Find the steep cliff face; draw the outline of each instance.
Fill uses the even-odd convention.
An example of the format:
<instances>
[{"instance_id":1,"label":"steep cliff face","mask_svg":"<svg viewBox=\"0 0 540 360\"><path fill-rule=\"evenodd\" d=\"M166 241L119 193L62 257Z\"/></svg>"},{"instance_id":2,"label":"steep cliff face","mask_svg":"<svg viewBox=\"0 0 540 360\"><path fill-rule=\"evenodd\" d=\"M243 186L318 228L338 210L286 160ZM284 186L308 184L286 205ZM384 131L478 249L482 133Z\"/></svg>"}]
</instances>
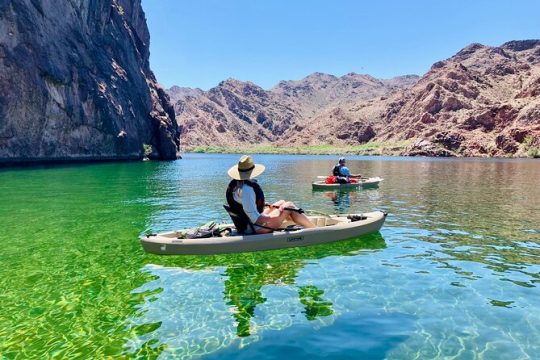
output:
<instances>
[{"instance_id":1,"label":"steep cliff face","mask_svg":"<svg viewBox=\"0 0 540 360\"><path fill-rule=\"evenodd\" d=\"M143 157L143 144L153 145L152 158L177 159L179 148L179 135L173 108L169 103L168 96L158 85L149 67L149 35L140 0L94 0L90 1L54 0L0 0L0 162L75 160L138 159Z\"/></svg>"}]
</instances>

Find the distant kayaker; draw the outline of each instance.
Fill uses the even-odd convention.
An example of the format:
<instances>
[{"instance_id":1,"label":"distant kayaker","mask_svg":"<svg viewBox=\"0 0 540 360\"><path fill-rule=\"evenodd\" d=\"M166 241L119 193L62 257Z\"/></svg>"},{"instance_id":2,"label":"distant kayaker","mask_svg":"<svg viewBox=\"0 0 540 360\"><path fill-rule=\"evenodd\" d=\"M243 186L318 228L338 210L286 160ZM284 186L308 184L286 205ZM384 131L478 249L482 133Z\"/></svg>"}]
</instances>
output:
<instances>
[{"instance_id":1,"label":"distant kayaker","mask_svg":"<svg viewBox=\"0 0 540 360\"><path fill-rule=\"evenodd\" d=\"M351 174L350 171L346 165L346 160L344 157L340 157L337 164L333 167L332 173L336 178L336 182L339 183L343 184L350 183L350 178L361 178L361 174Z\"/></svg>"},{"instance_id":2,"label":"distant kayaker","mask_svg":"<svg viewBox=\"0 0 540 360\"><path fill-rule=\"evenodd\" d=\"M269 206L266 206L263 191L254 178L264 172L266 166L259 164L254 164L253 160L251 156L243 155L236 166L231 167L228 171L228 175L233 179L229 184L226 193L227 202L232 212L240 216L240 219L237 218L235 223L239 232L246 232L267 233L277 229L281 226L284 221L289 219L305 228L316 227L303 213L286 209L297 209L294 203L281 200Z\"/></svg>"}]
</instances>

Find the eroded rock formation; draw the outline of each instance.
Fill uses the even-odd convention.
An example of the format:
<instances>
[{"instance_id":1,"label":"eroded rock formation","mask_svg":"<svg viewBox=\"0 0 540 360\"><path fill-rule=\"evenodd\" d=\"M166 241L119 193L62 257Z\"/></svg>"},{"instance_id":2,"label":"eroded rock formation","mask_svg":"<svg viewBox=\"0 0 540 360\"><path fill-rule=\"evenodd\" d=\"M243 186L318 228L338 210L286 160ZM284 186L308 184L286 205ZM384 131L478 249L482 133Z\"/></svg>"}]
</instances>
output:
<instances>
[{"instance_id":1,"label":"eroded rock formation","mask_svg":"<svg viewBox=\"0 0 540 360\"><path fill-rule=\"evenodd\" d=\"M277 146L317 145L321 144L356 145L368 142L381 142L403 146L396 154L442 156L526 156L528 151L540 149L540 40L510 41L497 48L473 43L449 59L435 63L423 77L408 76L387 80L376 79L367 75L350 74L340 77L317 73L298 81L283 81L268 92L253 84L229 80L206 92L177 88L176 105L177 118L183 129L186 146L207 145L253 145L261 142Z\"/></svg>"},{"instance_id":2,"label":"eroded rock formation","mask_svg":"<svg viewBox=\"0 0 540 360\"><path fill-rule=\"evenodd\" d=\"M179 151L179 134L173 109L164 90L160 88L149 66L149 34L140 1L116 0L74 1L66 0L0 0L0 162L125 159L139 159L143 157L144 144L151 146L153 159L176 159Z\"/></svg>"},{"instance_id":3,"label":"eroded rock formation","mask_svg":"<svg viewBox=\"0 0 540 360\"><path fill-rule=\"evenodd\" d=\"M530 146L540 147L540 40L510 41L499 47L491 47L478 44L471 44L449 59L436 63L432 67L415 86L396 96L385 113L380 115L388 125L380 129L378 135L380 139L415 140L419 139L439 145L445 155L453 153L464 156L501 156L524 155ZM410 153L417 153L419 149L413 146ZM408 129L404 132L398 132L397 129Z\"/></svg>"},{"instance_id":4,"label":"eroded rock formation","mask_svg":"<svg viewBox=\"0 0 540 360\"><path fill-rule=\"evenodd\" d=\"M358 144L368 141L376 135L369 121L363 118L349 118L347 112L342 109L380 97L411 86L418 80L418 76L407 76L386 80L376 79L370 76L351 73L340 77L319 73L315 73L299 81L282 81L272 89L266 90L252 83L229 79L208 91L196 89L174 87L168 90L175 107L177 118L182 130L182 141L188 148L200 145L213 146L240 146L246 144L259 144L263 143L281 145L289 144L322 143L335 139L339 142ZM335 128L338 123L341 130Z\"/></svg>"}]
</instances>

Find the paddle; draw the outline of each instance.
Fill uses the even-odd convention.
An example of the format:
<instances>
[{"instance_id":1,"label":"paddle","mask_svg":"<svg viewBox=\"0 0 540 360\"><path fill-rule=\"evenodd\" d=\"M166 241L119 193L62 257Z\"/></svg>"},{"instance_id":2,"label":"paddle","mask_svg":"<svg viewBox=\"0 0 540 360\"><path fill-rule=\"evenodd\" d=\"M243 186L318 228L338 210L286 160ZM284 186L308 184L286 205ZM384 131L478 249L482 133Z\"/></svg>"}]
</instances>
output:
<instances>
[{"instance_id":1,"label":"paddle","mask_svg":"<svg viewBox=\"0 0 540 360\"><path fill-rule=\"evenodd\" d=\"M285 207L284 210L287 210L296 212L300 213L304 213L304 210L301 208L295 208ZM265 205L269 207L278 208L280 207L272 204L266 203Z\"/></svg>"},{"instance_id":2,"label":"paddle","mask_svg":"<svg viewBox=\"0 0 540 360\"><path fill-rule=\"evenodd\" d=\"M315 210L308 210L304 210L301 208L284 208L284 209L297 212L300 213L306 213L306 211L309 213L314 214L316 214L328 217L330 218L334 216L335 215L330 215L326 213ZM264 205L271 207L278 208L280 207L267 203Z\"/></svg>"},{"instance_id":3,"label":"paddle","mask_svg":"<svg viewBox=\"0 0 540 360\"><path fill-rule=\"evenodd\" d=\"M350 176L351 178L355 178L359 179L358 178L362 180L367 180L371 178L365 177L358 177ZM318 179L325 179L329 176L317 176Z\"/></svg>"},{"instance_id":4,"label":"paddle","mask_svg":"<svg viewBox=\"0 0 540 360\"><path fill-rule=\"evenodd\" d=\"M310 209L308 210L304 210L301 208L285 208L283 209L302 213L307 213L320 215L332 218L335 215L331 215L326 213L315 210ZM265 205L271 207L278 208L278 206L275 206L271 204L266 203Z\"/></svg>"},{"instance_id":5,"label":"paddle","mask_svg":"<svg viewBox=\"0 0 540 360\"><path fill-rule=\"evenodd\" d=\"M320 215L331 218L337 215L331 215L326 213L311 209L307 209L306 212L310 214L319 215Z\"/></svg>"}]
</instances>

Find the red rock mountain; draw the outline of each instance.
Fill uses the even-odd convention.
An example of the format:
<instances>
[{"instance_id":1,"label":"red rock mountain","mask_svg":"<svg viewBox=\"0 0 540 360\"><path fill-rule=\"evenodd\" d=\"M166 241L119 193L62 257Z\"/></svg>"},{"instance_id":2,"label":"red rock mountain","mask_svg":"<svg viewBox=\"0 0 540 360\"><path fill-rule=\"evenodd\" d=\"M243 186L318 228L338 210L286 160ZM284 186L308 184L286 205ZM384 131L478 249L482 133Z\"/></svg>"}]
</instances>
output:
<instances>
[{"instance_id":1,"label":"red rock mountain","mask_svg":"<svg viewBox=\"0 0 540 360\"><path fill-rule=\"evenodd\" d=\"M177 119L182 129L182 139L186 146L208 145L229 146L267 143L275 146L314 145L320 144L353 145L376 141L391 144L396 142L409 144L401 153L405 155L463 156L525 156L529 148L540 148L540 40L510 41L497 48L473 43L449 59L437 63L421 78L408 76L387 80L379 80L366 75L348 74L339 78L331 75L316 73L298 81L283 81L269 91L252 84L228 79L209 91L176 88L176 95L169 91L174 100Z\"/></svg>"},{"instance_id":2,"label":"red rock mountain","mask_svg":"<svg viewBox=\"0 0 540 360\"><path fill-rule=\"evenodd\" d=\"M418 80L418 76L405 76L389 80L379 80L367 75L348 74L339 78L328 74L315 73L299 81L283 81L270 90L265 90L250 82L243 82L231 79L222 82L216 87L206 92L196 89L173 87L168 92L174 105L177 119L182 131L182 142L187 148L199 145L211 145L224 146L268 143L285 144L288 136L294 135L306 128L311 120L329 108L337 108L363 102L411 86Z\"/></svg>"},{"instance_id":3,"label":"red rock mountain","mask_svg":"<svg viewBox=\"0 0 540 360\"><path fill-rule=\"evenodd\" d=\"M430 154L430 146L437 153L442 154L471 156L486 155L493 156L520 155L530 146L540 147L540 40L507 42L500 47L492 47L474 44L468 46L449 59L435 64L430 69L415 86L393 98L381 116L381 125L377 130L376 138L382 140L411 139L416 141L407 149L408 153Z\"/></svg>"}]
</instances>

